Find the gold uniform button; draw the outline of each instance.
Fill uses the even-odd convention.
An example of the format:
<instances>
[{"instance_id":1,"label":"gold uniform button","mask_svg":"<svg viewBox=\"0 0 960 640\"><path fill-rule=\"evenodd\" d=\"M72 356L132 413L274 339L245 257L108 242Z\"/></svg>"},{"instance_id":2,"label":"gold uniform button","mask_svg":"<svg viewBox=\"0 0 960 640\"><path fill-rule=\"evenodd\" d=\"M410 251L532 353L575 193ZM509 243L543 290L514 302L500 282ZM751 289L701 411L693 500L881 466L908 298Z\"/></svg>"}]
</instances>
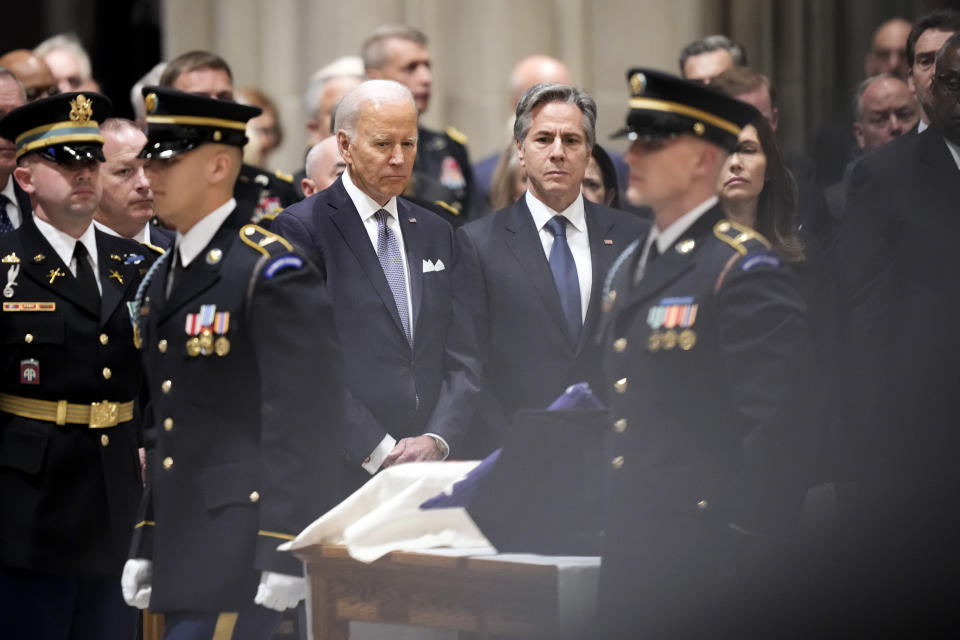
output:
<instances>
[{"instance_id":1,"label":"gold uniform button","mask_svg":"<svg viewBox=\"0 0 960 640\"><path fill-rule=\"evenodd\" d=\"M164 380L161 385L161 389L164 394L169 393L172 387L172 381L170 380Z\"/></svg>"},{"instance_id":2,"label":"gold uniform button","mask_svg":"<svg viewBox=\"0 0 960 640\"><path fill-rule=\"evenodd\" d=\"M623 467L624 461L624 456L617 456L612 460L611 464L614 470L618 470Z\"/></svg>"},{"instance_id":3,"label":"gold uniform button","mask_svg":"<svg viewBox=\"0 0 960 640\"><path fill-rule=\"evenodd\" d=\"M622 378L614 383L614 388L615 392L619 394L623 394L627 390L627 386L628 382L627 378Z\"/></svg>"},{"instance_id":4,"label":"gold uniform button","mask_svg":"<svg viewBox=\"0 0 960 640\"><path fill-rule=\"evenodd\" d=\"M257 491L253 491L249 496L249 498L250 502L255 503L259 501L260 496L258 492Z\"/></svg>"},{"instance_id":5,"label":"gold uniform button","mask_svg":"<svg viewBox=\"0 0 960 640\"><path fill-rule=\"evenodd\" d=\"M112 376L112 372L110 368L108 367L104 367L102 371L103 378L107 380L109 380Z\"/></svg>"},{"instance_id":6,"label":"gold uniform button","mask_svg":"<svg viewBox=\"0 0 960 640\"><path fill-rule=\"evenodd\" d=\"M33 342L34 338L33 334L29 333L25 334L24 339L25 343L29 344Z\"/></svg>"},{"instance_id":7,"label":"gold uniform button","mask_svg":"<svg viewBox=\"0 0 960 640\"><path fill-rule=\"evenodd\" d=\"M623 353L627 346L627 339L622 337L615 340L613 344L614 351L617 353Z\"/></svg>"},{"instance_id":8,"label":"gold uniform button","mask_svg":"<svg viewBox=\"0 0 960 640\"><path fill-rule=\"evenodd\" d=\"M158 343L158 349L160 353L166 353L167 349L168 343L166 339L161 339Z\"/></svg>"},{"instance_id":9,"label":"gold uniform button","mask_svg":"<svg viewBox=\"0 0 960 640\"><path fill-rule=\"evenodd\" d=\"M708 505L707 501L705 500L700 500L696 505L698 510L703 511L707 509Z\"/></svg>"},{"instance_id":10,"label":"gold uniform button","mask_svg":"<svg viewBox=\"0 0 960 640\"><path fill-rule=\"evenodd\" d=\"M174 423L173 419L169 417L168 417L164 419L163 423L163 427L165 431L171 431L173 427Z\"/></svg>"},{"instance_id":11,"label":"gold uniform button","mask_svg":"<svg viewBox=\"0 0 960 640\"><path fill-rule=\"evenodd\" d=\"M101 333L99 337L99 340L100 344L106 346L109 342L109 337L106 333Z\"/></svg>"},{"instance_id":12,"label":"gold uniform button","mask_svg":"<svg viewBox=\"0 0 960 640\"><path fill-rule=\"evenodd\" d=\"M622 433L626 430L627 426L627 420L622 418L615 421L613 425L614 430L618 433Z\"/></svg>"},{"instance_id":13,"label":"gold uniform button","mask_svg":"<svg viewBox=\"0 0 960 640\"><path fill-rule=\"evenodd\" d=\"M164 469L167 470L171 469L173 465L174 461L173 461L172 457L165 457L162 463Z\"/></svg>"},{"instance_id":14,"label":"gold uniform button","mask_svg":"<svg viewBox=\"0 0 960 640\"><path fill-rule=\"evenodd\" d=\"M108 446L109 442L109 436L105 434L102 434L100 439L102 447L103 446L104 447Z\"/></svg>"}]
</instances>

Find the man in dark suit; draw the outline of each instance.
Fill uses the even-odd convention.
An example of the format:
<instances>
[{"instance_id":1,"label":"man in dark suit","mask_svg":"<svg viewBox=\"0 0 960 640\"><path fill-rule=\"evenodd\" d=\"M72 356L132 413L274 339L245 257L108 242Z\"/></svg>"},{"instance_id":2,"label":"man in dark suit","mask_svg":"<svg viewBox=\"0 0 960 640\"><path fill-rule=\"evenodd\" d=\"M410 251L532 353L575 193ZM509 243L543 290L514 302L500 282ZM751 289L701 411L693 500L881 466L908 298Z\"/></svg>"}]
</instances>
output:
<instances>
[{"instance_id":1,"label":"man in dark suit","mask_svg":"<svg viewBox=\"0 0 960 640\"><path fill-rule=\"evenodd\" d=\"M483 382L477 417L469 435L471 456L483 456L500 446L514 413L521 409L544 409L570 385L585 380L599 390L599 349L594 339L600 312L599 293L604 275L616 256L646 229L647 223L639 218L585 201L580 188L595 139L596 104L588 94L568 85L540 83L527 90L518 102L514 132L518 154L528 176L528 192L516 203L457 231L462 254L457 286L469 292L471 312L482 360Z\"/></svg>"},{"instance_id":2,"label":"man in dark suit","mask_svg":"<svg viewBox=\"0 0 960 640\"><path fill-rule=\"evenodd\" d=\"M333 330L332 311L318 272L282 238L251 223L232 195L240 171L245 125L260 109L158 87L145 87L149 141L142 152L159 211L177 227L176 249L163 255L147 275L131 310L142 345L154 436L148 440L148 481L122 581L126 602L165 614L166 639L189 640L217 637L271 638L283 612L304 598L306 586L299 560L276 549L340 500L336 485L343 389L339 352ZM312 387L306 392L297 382L309 381Z\"/></svg>"},{"instance_id":3,"label":"man in dark suit","mask_svg":"<svg viewBox=\"0 0 960 640\"><path fill-rule=\"evenodd\" d=\"M953 317L960 307L956 292L959 266L952 242L958 232L957 206L960 201L960 112L960 36L953 34L938 53L928 109L931 126L918 135L903 136L865 157L853 167L849 179L847 210L837 247L845 303L841 320L850 428L850 454L854 472L881 505L897 497L908 503L918 489L918 483L941 483L956 466L954 459L958 438L960 376L956 364L960 351L960 342L950 329L940 330L940 319Z\"/></svg>"},{"instance_id":4,"label":"man in dark suit","mask_svg":"<svg viewBox=\"0 0 960 640\"><path fill-rule=\"evenodd\" d=\"M100 179L103 193L94 218L94 223L101 231L140 242L156 253L161 254L173 244L174 232L151 223L155 215L154 196L144 170L144 159L137 156L148 141L145 135L133 121L120 118L108 118L100 127L104 140L103 151L105 160L101 168Z\"/></svg>"},{"instance_id":5,"label":"man in dark suit","mask_svg":"<svg viewBox=\"0 0 960 640\"><path fill-rule=\"evenodd\" d=\"M809 369L810 348L801 296L791 270L763 237L746 227L726 220L717 198L718 172L729 152L735 149L740 129L760 116L754 107L701 85L655 71L636 69L627 74L632 93L625 133L633 143L625 156L631 168L631 183L654 213L654 228L619 257L608 275L604 295L603 361L613 440L613 481L605 533L599 597L604 638L697 637L705 632L697 615L723 593L722 581L748 569L759 554L786 531L798 512L801 493L789 471L802 425L802 377Z\"/></svg>"},{"instance_id":6,"label":"man in dark suit","mask_svg":"<svg viewBox=\"0 0 960 640\"><path fill-rule=\"evenodd\" d=\"M16 149L12 140L0 139L0 233L8 232L18 227L25 216L31 213L29 198L12 177L16 164ZM0 67L0 119L15 108L23 105L26 100L23 86L11 70Z\"/></svg>"},{"instance_id":7,"label":"man in dark suit","mask_svg":"<svg viewBox=\"0 0 960 640\"><path fill-rule=\"evenodd\" d=\"M136 616L122 601L118 583L142 487L137 450L141 441L140 420L135 405L141 386L141 368L125 302L132 299L142 275L152 262L149 252L134 242L103 233L91 224L100 194L98 175L103 140L96 124L109 113L109 100L98 94L69 93L39 100L12 111L0 123L0 135L16 144L17 165L13 176L30 198L32 209L17 230L0 235L3 274L2 357L3 376L0 385L0 627L5 638L128 639L134 637Z\"/></svg>"},{"instance_id":8,"label":"man in dark suit","mask_svg":"<svg viewBox=\"0 0 960 640\"><path fill-rule=\"evenodd\" d=\"M347 384L346 429L347 485L354 487L384 466L407 461L441 459L456 451L472 417L472 402L477 390L474 353L463 303L455 293L452 275L457 259L451 226L437 216L399 197L409 180L417 151L417 111L410 91L394 81L378 80L365 82L344 97L335 115L339 150L348 168L331 187L287 209L274 220L274 230L299 246L324 270L335 311L336 326L343 350Z\"/></svg>"}]
</instances>

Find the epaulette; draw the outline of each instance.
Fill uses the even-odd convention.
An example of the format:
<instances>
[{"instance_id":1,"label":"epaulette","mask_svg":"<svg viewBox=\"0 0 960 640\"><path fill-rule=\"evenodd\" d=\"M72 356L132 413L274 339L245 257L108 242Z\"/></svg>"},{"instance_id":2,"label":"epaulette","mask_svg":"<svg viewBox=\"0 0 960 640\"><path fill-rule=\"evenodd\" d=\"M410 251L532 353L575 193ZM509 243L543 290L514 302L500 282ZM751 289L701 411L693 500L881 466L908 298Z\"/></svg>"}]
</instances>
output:
<instances>
[{"instance_id":1,"label":"epaulette","mask_svg":"<svg viewBox=\"0 0 960 640\"><path fill-rule=\"evenodd\" d=\"M462 132L455 128L451 126L446 129L445 132L449 138L462 145L466 146L468 142L467 136Z\"/></svg>"},{"instance_id":2,"label":"epaulette","mask_svg":"<svg viewBox=\"0 0 960 640\"><path fill-rule=\"evenodd\" d=\"M724 220L717 223L713 228L713 232L716 237L733 248L741 255L744 256L760 247L754 246L758 244L766 251L771 248L771 244L765 237L754 230L746 226L733 221Z\"/></svg>"},{"instance_id":3,"label":"epaulette","mask_svg":"<svg viewBox=\"0 0 960 640\"><path fill-rule=\"evenodd\" d=\"M288 251L293 251L292 245L280 235L273 233L255 224L247 224L240 229L239 236L244 243L266 256L271 256L271 250L267 248L275 244L274 248L281 246Z\"/></svg>"},{"instance_id":4,"label":"epaulette","mask_svg":"<svg viewBox=\"0 0 960 640\"><path fill-rule=\"evenodd\" d=\"M159 255L163 255L166 251L166 250L158 246L152 244L148 242L141 242L142 245L159 254Z\"/></svg>"},{"instance_id":5,"label":"epaulette","mask_svg":"<svg viewBox=\"0 0 960 640\"><path fill-rule=\"evenodd\" d=\"M437 200L433 202L438 206L454 215L460 215L461 213L460 209L456 206L450 204L441 200Z\"/></svg>"},{"instance_id":6,"label":"epaulette","mask_svg":"<svg viewBox=\"0 0 960 640\"><path fill-rule=\"evenodd\" d=\"M293 175L285 173L279 170L275 170L275 176L279 179L283 181L288 183L293 184L294 179Z\"/></svg>"}]
</instances>

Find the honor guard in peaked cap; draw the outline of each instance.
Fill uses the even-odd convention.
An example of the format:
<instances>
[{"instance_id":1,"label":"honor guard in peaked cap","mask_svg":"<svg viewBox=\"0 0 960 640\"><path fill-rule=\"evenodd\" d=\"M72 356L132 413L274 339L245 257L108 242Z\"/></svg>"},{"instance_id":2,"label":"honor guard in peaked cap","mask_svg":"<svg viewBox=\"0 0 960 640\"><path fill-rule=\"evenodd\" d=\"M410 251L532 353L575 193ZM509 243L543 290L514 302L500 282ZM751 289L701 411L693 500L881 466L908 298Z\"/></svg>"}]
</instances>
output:
<instances>
[{"instance_id":1,"label":"honor guard in peaked cap","mask_svg":"<svg viewBox=\"0 0 960 640\"><path fill-rule=\"evenodd\" d=\"M35 152L58 164L71 164L103 161L102 146L104 141L98 125L110 115L111 103L107 97L97 93L84 92L80 93L65 93L26 104L12 111L0 121L0 137L14 141L17 161L28 153Z\"/></svg>"},{"instance_id":2,"label":"honor guard in peaked cap","mask_svg":"<svg viewBox=\"0 0 960 640\"><path fill-rule=\"evenodd\" d=\"M626 126L614 134L614 138L627 136L632 142L640 137L658 138L672 136L686 133L706 139L731 152L735 150L741 129L759 116L759 112L752 106L721 93L704 84L688 81L666 73L642 68L635 68L628 71L627 78L630 89L629 111Z\"/></svg>"},{"instance_id":3,"label":"honor guard in peaked cap","mask_svg":"<svg viewBox=\"0 0 960 640\"><path fill-rule=\"evenodd\" d=\"M147 113L147 143L138 157L149 159L168 159L207 143L225 144L242 148L248 140L245 134L247 121L261 113L260 108L161 87L149 86L142 89Z\"/></svg>"}]
</instances>

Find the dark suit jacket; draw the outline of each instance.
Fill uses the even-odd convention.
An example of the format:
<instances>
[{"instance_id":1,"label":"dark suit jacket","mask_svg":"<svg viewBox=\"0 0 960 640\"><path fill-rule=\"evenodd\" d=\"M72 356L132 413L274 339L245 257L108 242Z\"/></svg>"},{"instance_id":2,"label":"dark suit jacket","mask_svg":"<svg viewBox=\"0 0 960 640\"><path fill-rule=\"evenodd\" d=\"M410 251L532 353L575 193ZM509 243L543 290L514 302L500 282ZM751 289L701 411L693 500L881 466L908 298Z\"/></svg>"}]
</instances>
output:
<instances>
[{"instance_id":1,"label":"dark suit jacket","mask_svg":"<svg viewBox=\"0 0 960 640\"><path fill-rule=\"evenodd\" d=\"M412 301L413 349L404 335L391 290L364 226L340 179L329 188L287 209L274 220L272 229L299 246L324 271L334 308L337 331L342 347L348 390L346 417L346 453L351 466L357 469L387 433L398 439L428 432L439 434L448 442L455 457L461 457L457 448L472 418L473 398L477 391L475 351L466 323L466 310L452 283L457 257L451 226L434 214L401 198L396 203L406 251ZM425 260L445 265L443 270L423 272Z\"/></svg>"},{"instance_id":2,"label":"dark suit jacket","mask_svg":"<svg viewBox=\"0 0 960 640\"><path fill-rule=\"evenodd\" d=\"M249 224L249 211L238 208L227 218L208 245L181 274L167 297L164 291L172 253L165 254L147 286L139 316L155 436L148 444L147 483L130 557L153 559L151 608L157 611L234 611L251 609L262 570L298 575L303 571L297 558L275 549L342 499L337 487L342 389L340 359L333 330L332 311L318 272L275 236ZM188 349L187 315L200 313L202 305L215 305L215 313L229 313L211 326L213 348L202 354Z\"/></svg>"},{"instance_id":3,"label":"dark suit jacket","mask_svg":"<svg viewBox=\"0 0 960 640\"><path fill-rule=\"evenodd\" d=\"M960 172L940 132L932 126L918 135L906 135L863 157L850 172L845 217L836 250L842 285L842 333L852 453L857 470L873 479L898 484L955 467L954 456L960 441L960 367L960 336L950 319L960 314L960 259L955 246L960 233Z\"/></svg>"},{"instance_id":4,"label":"dark suit jacket","mask_svg":"<svg viewBox=\"0 0 960 640\"><path fill-rule=\"evenodd\" d=\"M61 425L0 412L0 565L63 574L119 575L129 542L141 488L137 449L140 439L139 417L108 428L93 429L79 424ZM153 260L151 253L135 242L96 231L101 301L91 301L80 295L73 275L35 225L28 209L23 223L16 231L0 236L0 253L3 257L0 287L8 281L11 268L20 266L12 296L3 298L4 305L21 302L53 304L46 311L5 309L0 317L2 335L0 392L33 399L84 404L104 401L125 402L137 399L141 384L141 368L125 301L131 300L143 273ZM62 274L51 279L51 272Z\"/></svg>"},{"instance_id":5,"label":"dark suit jacket","mask_svg":"<svg viewBox=\"0 0 960 640\"><path fill-rule=\"evenodd\" d=\"M521 409L544 409L571 384L587 380L594 389L600 389L599 348L594 340L600 312L600 292L605 274L617 255L648 228L648 224L640 218L584 201L591 255L592 277L591 296L579 344L571 344L564 327L559 295L532 216L522 198L514 204L457 230L457 237L462 253L457 287L469 292L473 322L482 359L483 377L481 399L471 433L469 455L482 457L502 444L505 431L514 413Z\"/></svg>"}]
</instances>

